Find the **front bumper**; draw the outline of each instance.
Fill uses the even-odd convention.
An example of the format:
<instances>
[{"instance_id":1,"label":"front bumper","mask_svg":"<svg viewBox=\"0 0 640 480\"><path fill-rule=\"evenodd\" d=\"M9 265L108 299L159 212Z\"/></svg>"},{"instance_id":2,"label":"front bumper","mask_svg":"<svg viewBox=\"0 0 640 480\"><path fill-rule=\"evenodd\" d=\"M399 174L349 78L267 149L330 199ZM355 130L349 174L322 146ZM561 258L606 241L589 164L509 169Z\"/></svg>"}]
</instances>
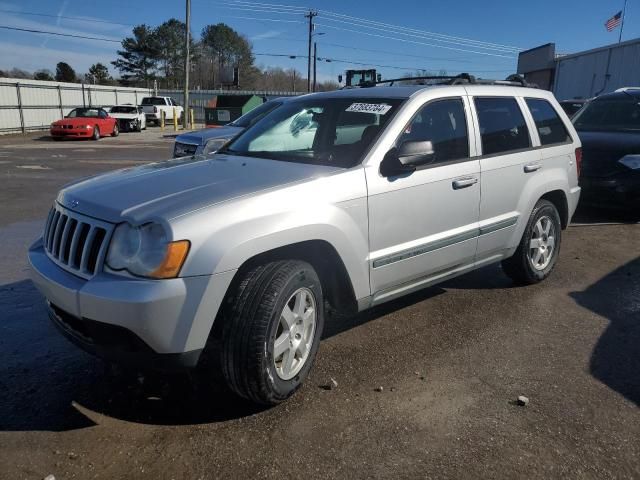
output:
<instances>
[{"instance_id":1,"label":"front bumper","mask_svg":"<svg viewBox=\"0 0 640 480\"><path fill-rule=\"evenodd\" d=\"M124 119L120 118L122 119L117 119L118 123L119 130L122 132L127 132L136 131L138 127L138 124L139 120L137 119Z\"/></svg>"},{"instance_id":2,"label":"front bumper","mask_svg":"<svg viewBox=\"0 0 640 480\"><path fill-rule=\"evenodd\" d=\"M47 256L42 245L42 240L37 240L29 250L29 260L33 281L47 299L51 318L60 331L77 345L95 355L118 362L167 369L175 367L195 366L206 343L217 312L235 271L231 271L215 275L158 280L131 278L101 272L88 281L65 271L53 263Z\"/></svg>"},{"instance_id":3,"label":"front bumper","mask_svg":"<svg viewBox=\"0 0 640 480\"><path fill-rule=\"evenodd\" d=\"M53 137L63 137L88 138L93 135L93 129L50 129L50 132Z\"/></svg>"},{"instance_id":4,"label":"front bumper","mask_svg":"<svg viewBox=\"0 0 640 480\"><path fill-rule=\"evenodd\" d=\"M631 208L640 207L640 172L633 171L623 173L607 177L580 177L580 184L583 190L583 199L584 203L595 205L606 205Z\"/></svg>"}]
</instances>

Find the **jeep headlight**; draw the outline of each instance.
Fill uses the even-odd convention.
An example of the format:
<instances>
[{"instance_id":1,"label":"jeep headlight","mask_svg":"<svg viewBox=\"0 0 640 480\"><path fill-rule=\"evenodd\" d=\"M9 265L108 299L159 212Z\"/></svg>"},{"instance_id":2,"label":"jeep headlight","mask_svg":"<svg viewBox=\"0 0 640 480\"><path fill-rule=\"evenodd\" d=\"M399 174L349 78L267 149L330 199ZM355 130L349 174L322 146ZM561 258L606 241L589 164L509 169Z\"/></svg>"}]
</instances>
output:
<instances>
[{"instance_id":1,"label":"jeep headlight","mask_svg":"<svg viewBox=\"0 0 640 480\"><path fill-rule=\"evenodd\" d=\"M127 223L122 223L115 228L109 247L106 262L109 267L114 270L125 270L134 275L155 278L173 278L178 275L189 251L190 242L186 240L169 242L164 227L156 223L149 223L139 226L133 226Z\"/></svg>"},{"instance_id":2,"label":"jeep headlight","mask_svg":"<svg viewBox=\"0 0 640 480\"><path fill-rule=\"evenodd\" d=\"M640 155L636 154L629 154L631 155L626 155L618 161L620 163L629 168L633 170L640 170Z\"/></svg>"},{"instance_id":3,"label":"jeep headlight","mask_svg":"<svg viewBox=\"0 0 640 480\"><path fill-rule=\"evenodd\" d=\"M219 138L215 139L212 139L208 141L203 149L202 154L206 155L212 153L213 153L221 148L228 140L229 139L223 138Z\"/></svg>"}]
</instances>

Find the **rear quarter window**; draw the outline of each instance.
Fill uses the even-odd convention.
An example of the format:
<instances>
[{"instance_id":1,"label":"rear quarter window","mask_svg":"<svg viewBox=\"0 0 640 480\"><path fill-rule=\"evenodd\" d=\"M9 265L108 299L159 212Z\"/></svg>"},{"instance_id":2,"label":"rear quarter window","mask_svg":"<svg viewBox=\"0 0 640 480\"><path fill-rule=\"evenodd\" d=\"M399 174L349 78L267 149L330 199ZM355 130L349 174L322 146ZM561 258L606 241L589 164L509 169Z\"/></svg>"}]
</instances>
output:
<instances>
[{"instance_id":1,"label":"rear quarter window","mask_svg":"<svg viewBox=\"0 0 640 480\"><path fill-rule=\"evenodd\" d=\"M526 99L526 103L533 117L540 140L542 146L570 142L571 138L562 120L555 109L548 101L541 99L531 99Z\"/></svg>"}]
</instances>

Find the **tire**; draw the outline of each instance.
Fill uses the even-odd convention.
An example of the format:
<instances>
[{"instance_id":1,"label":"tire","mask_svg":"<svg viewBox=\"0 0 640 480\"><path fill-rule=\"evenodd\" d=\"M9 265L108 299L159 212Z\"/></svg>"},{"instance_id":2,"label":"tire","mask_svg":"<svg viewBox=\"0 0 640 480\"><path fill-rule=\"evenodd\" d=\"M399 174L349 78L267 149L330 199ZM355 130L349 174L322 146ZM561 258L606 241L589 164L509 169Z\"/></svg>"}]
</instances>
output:
<instances>
[{"instance_id":1,"label":"tire","mask_svg":"<svg viewBox=\"0 0 640 480\"><path fill-rule=\"evenodd\" d=\"M140 133L142 130L142 121L138 119L136 126L136 132Z\"/></svg>"},{"instance_id":2,"label":"tire","mask_svg":"<svg viewBox=\"0 0 640 480\"><path fill-rule=\"evenodd\" d=\"M324 323L323 299L321 283L313 267L306 262L290 260L271 262L255 267L241 277L233 294L227 301L223 311L223 320L220 354L220 364L223 376L230 389L240 396L259 404L274 405L286 400L299 388L309 372L319 345ZM308 319L308 324L295 312L304 311L303 317ZM276 338L280 339L278 351L276 351ZM289 311L288 320L285 319L285 309ZM315 325L313 326L313 313L315 313ZM290 329L285 330L285 324L290 325Z\"/></svg>"},{"instance_id":3,"label":"tire","mask_svg":"<svg viewBox=\"0 0 640 480\"><path fill-rule=\"evenodd\" d=\"M92 136L92 140L97 141L101 138L100 131L98 126L95 126L93 132Z\"/></svg>"},{"instance_id":4,"label":"tire","mask_svg":"<svg viewBox=\"0 0 640 480\"><path fill-rule=\"evenodd\" d=\"M518 284L529 285L540 282L550 275L557 262L561 244L561 223L559 214L554 204L546 200L539 200L533 209L519 245L513 256L503 261L502 266L505 273ZM532 245L540 246L532 248Z\"/></svg>"},{"instance_id":5,"label":"tire","mask_svg":"<svg viewBox=\"0 0 640 480\"><path fill-rule=\"evenodd\" d=\"M118 136L120 132L119 131L119 127L117 121L114 125L113 130L111 135L112 137L116 137Z\"/></svg>"}]
</instances>

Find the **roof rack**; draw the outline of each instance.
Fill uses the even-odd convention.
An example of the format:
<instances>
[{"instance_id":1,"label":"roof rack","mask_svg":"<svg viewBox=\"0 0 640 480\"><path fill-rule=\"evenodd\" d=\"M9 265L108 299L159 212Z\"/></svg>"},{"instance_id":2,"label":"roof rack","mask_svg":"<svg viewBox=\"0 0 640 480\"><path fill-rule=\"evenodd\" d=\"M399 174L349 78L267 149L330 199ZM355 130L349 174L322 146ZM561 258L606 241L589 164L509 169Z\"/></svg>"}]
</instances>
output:
<instances>
[{"instance_id":1,"label":"roof rack","mask_svg":"<svg viewBox=\"0 0 640 480\"><path fill-rule=\"evenodd\" d=\"M521 75L515 74L510 75L504 80L500 80L478 79L474 76L467 73L462 73L455 76L428 76L406 77L384 80L373 82L366 82L361 84L360 87L365 88L372 87L381 84L388 84L392 87L394 83L402 81L417 81L419 85L475 85L494 85L517 86L538 88L537 84L528 83ZM425 83L430 81L435 83Z\"/></svg>"}]
</instances>

